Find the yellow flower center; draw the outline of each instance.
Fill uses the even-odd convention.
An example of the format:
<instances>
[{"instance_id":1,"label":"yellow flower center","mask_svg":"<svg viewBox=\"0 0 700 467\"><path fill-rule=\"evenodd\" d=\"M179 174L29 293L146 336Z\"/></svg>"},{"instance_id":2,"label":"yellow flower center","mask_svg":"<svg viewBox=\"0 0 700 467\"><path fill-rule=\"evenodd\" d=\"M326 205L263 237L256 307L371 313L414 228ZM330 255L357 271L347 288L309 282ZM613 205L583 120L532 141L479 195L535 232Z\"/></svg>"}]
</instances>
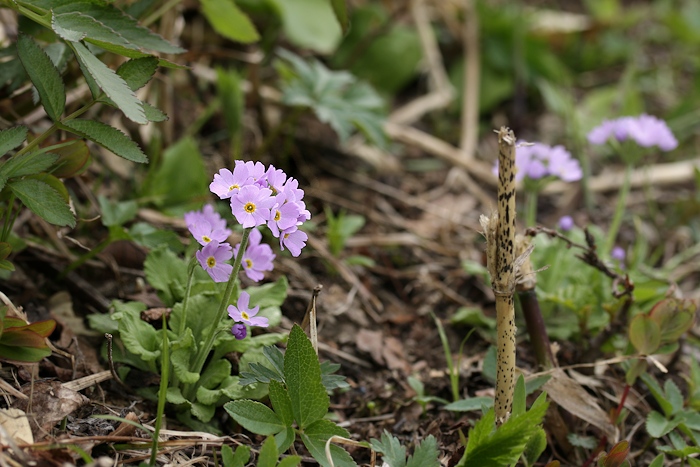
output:
<instances>
[{"instance_id":1,"label":"yellow flower center","mask_svg":"<svg viewBox=\"0 0 700 467\"><path fill-rule=\"evenodd\" d=\"M249 259L245 259L245 264L248 269L252 268L253 264L253 262Z\"/></svg>"},{"instance_id":2,"label":"yellow flower center","mask_svg":"<svg viewBox=\"0 0 700 467\"><path fill-rule=\"evenodd\" d=\"M254 203L249 202L245 204L244 209L247 213L254 213L256 209L256 207Z\"/></svg>"},{"instance_id":3,"label":"yellow flower center","mask_svg":"<svg viewBox=\"0 0 700 467\"><path fill-rule=\"evenodd\" d=\"M211 242L211 238L205 235L202 238L202 240L206 243L207 243Z\"/></svg>"},{"instance_id":4,"label":"yellow flower center","mask_svg":"<svg viewBox=\"0 0 700 467\"><path fill-rule=\"evenodd\" d=\"M250 318L249 314L247 312L243 311L242 313L241 311L241 315L244 320L249 320Z\"/></svg>"},{"instance_id":5,"label":"yellow flower center","mask_svg":"<svg viewBox=\"0 0 700 467\"><path fill-rule=\"evenodd\" d=\"M236 184L229 186L229 191L231 191L235 189L239 189L240 187L240 186Z\"/></svg>"},{"instance_id":6,"label":"yellow flower center","mask_svg":"<svg viewBox=\"0 0 700 467\"><path fill-rule=\"evenodd\" d=\"M279 221L281 218L281 212L278 210L276 210L274 218L274 221Z\"/></svg>"},{"instance_id":7,"label":"yellow flower center","mask_svg":"<svg viewBox=\"0 0 700 467\"><path fill-rule=\"evenodd\" d=\"M209 256L211 257L208 257L206 262L209 268L214 268L216 264L216 260L213 256Z\"/></svg>"}]
</instances>

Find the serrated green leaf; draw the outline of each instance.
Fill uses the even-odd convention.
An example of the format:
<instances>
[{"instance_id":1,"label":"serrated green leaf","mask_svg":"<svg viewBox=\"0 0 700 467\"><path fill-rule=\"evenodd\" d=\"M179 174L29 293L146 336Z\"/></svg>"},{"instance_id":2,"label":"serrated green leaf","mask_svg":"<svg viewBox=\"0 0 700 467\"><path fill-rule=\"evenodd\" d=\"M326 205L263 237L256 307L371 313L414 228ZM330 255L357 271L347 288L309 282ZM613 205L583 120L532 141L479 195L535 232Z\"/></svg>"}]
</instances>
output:
<instances>
[{"instance_id":1,"label":"serrated green leaf","mask_svg":"<svg viewBox=\"0 0 700 467\"><path fill-rule=\"evenodd\" d=\"M147 102L142 102L143 107L146 118L151 122L160 122L168 120L168 116L164 112Z\"/></svg>"},{"instance_id":2,"label":"serrated green leaf","mask_svg":"<svg viewBox=\"0 0 700 467\"><path fill-rule=\"evenodd\" d=\"M55 225L75 227L75 219L68 205L56 190L46 183L35 179L22 179L20 180L13 180L8 183L9 187L18 199L28 208L33 212L48 222Z\"/></svg>"},{"instance_id":3,"label":"serrated green leaf","mask_svg":"<svg viewBox=\"0 0 700 467\"><path fill-rule=\"evenodd\" d=\"M680 419L668 420L660 413L656 411L651 411L648 415L646 421L646 428L649 435L655 438L659 438L669 433L679 425L681 421Z\"/></svg>"},{"instance_id":4,"label":"serrated green leaf","mask_svg":"<svg viewBox=\"0 0 700 467\"><path fill-rule=\"evenodd\" d=\"M79 42L71 42L72 47L76 54L78 59L94 80L104 92L130 120L140 124L144 124L148 123L141 102L123 79L96 57L83 45ZM66 124L76 121L74 120Z\"/></svg>"},{"instance_id":5,"label":"serrated green leaf","mask_svg":"<svg viewBox=\"0 0 700 467\"><path fill-rule=\"evenodd\" d=\"M21 145L27 139L28 128L24 126L20 125L0 131L0 156L4 155L11 150Z\"/></svg>"},{"instance_id":6,"label":"serrated green leaf","mask_svg":"<svg viewBox=\"0 0 700 467\"><path fill-rule=\"evenodd\" d=\"M547 447L547 437L545 431L540 427L532 436L528 441L523 454L529 465L534 465Z\"/></svg>"},{"instance_id":7,"label":"serrated green leaf","mask_svg":"<svg viewBox=\"0 0 700 467\"><path fill-rule=\"evenodd\" d=\"M256 465L258 467L276 467L278 456L278 452L276 443L274 437L270 436L265 440L262 446L259 453Z\"/></svg>"},{"instance_id":8,"label":"serrated green leaf","mask_svg":"<svg viewBox=\"0 0 700 467\"><path fill-rule=\"evenodd\" d=\"M324 387L321 382L321 373L318 358L309 339L298 325L294 325L291 331L284 360L284 373L295 419L302 430L325 416L328 410L330 402Z\"/></svg>"},{"instance_id":9,"label":"serrated green leaf","mask_svg":"<svg viewBox=\"0 0 700 467\"><path fill-rule=\"evenodd\" d=\"M144 57L142 58L132 59L123 63L117 70L117 74L123 78L129 88L133 91L140 89L148 83L156 72L158 65L158 59L154 57Z\"/></svg>"},{"instance_id":10,"label":"serrated green leaf","mask_svg":"<svg viewBox=\"0 0 700 467\"><path fill-rule=\"evenodd\" d=\"M59 120L65 108L65 88L59 72L47 54L29 37L20 33L17 43L17 52L23 66L39 95L42 104L50 118L55 121Z\"/></svg>"},{"instance_id":11,"label":"serrated green leaf","mask_svg":"<svg viewBox=\"0 0 700 467\"><path fill-rule=\"evenodd\" d=\"M224 405L224 409L242 426L251 432L262 435L273 435L287 428L278 415L265 405L259 402L250 400L237 400L229 402Z\"/></svg>"},{"instance_id":12,"label":"serrated green leaf","mask_svg":"<svg viewBox=\"0 0 700 467\"><path fill-rule=\"evenodd\" d=\"M536 432L541 424L548 405L541 396L528 412L510 417L507 422L500 426L497 430L493 431L495 416L493 408L470 430L465 455L466 465L478 465L482 467L499 467L516 463L524 451L528 441Z\"/></svg>"},{"instance_id":13,"label":"serrated green leaf","mask_svg":"<svg viewBox=\"0 0 700 467\"><path fill-rule=\"evenodd\" d=\"M344 429L329 420L322 419L316 421L307 427L301 435L302 441L311 454L322 467L330 467L325 452L326 441L333 436L349 437L349 433ZM357 467L357 465L345 450L334 444L330 444L330 451L335 467Z\"/></svg>"},{"instance_id":14,"label":"serrated green leaf","mask_svg":"<svg viewBox=\"0 0 700 467\"><path fill-rule=\"evenodd\" d=\"M291 427L294 421L294 416L292 411L291 400L285 387L280 382L272 380L269 385L269 393L270 401L275 412L286 426Z\"/></svg>"},{"instance_id":15,"label":"serrated green leaf","mask_svg":"<svg viewBox=\"0 0 700 467\"><path fill-rule=\"evenodd\" d=\"M245 467L250 458L250 448L245 445L240 445L236 448L235 453L232 451L231 447L227 445L223 445L221 449L221 456L224 467Z\"/></svg>"},{"instance_id":16,"label":"serrated green leaf","mask_svg":"<svg viewBox=\"0 0 700 467\"><path fill-rule=\"evenodd\" d=\"M205 16L216 32L225 37L234 41L245 43L251 43L259 41L260 37L255 27L250 20L236 5L232 0L201 0L203 12Z\"/></svg>"},{"instance_id":17,"label":"serrated green leaf","mask_svg":"<svg viewBox=\"0 0 700 467\"><path fill-rule=\"evenodd\" d=\"M0 166L0 179L8 179L13 177L17 177L37 174L45 171L51 167L59 157L55 154L49 153L28 153L17 157L13 157Z\"/></svg>"},{"instance_id":18,"label":"serrated green leaf","mask_svg":"<svg viewBox=\"0 0 700 467\"><path fill-rule=\"evenodd\" d=\"M399 440L388 432L385 429L380 440L375 439L371 439L371 445L373 449L381 454L383 461L391 467L405 467L406 463L406 448L402 446Z\"/></svg>"},{"instance_id":19,"label":"serrated green leaf","mask_svg":"<svg viewBox=\"0 0 700 467\"><path fill-rule=\"evenodd\" d=\"M421 441L419 445L415 448L413 455L409 457L406 467L440 467L441 463L438 460L439 450L438 452L437 442L434 436L430 435L428 437Z\"/></svg>"},{"instance_id":20,"label":"serrated green leaf","mask_svg":"<svg viewBox=\"0 0 700 467\"><path fill-rule=\"evenodd\" d=\"M664 385L664 390L668 401L671 405L673 409L672 415L680 412L683 408L684 402L684 398L680 390L673 380L667 379Z\"/></svg>"},{"instance_id":21,"label":"serrated green leaf","mask_svg":"<svg viewBox=\"0 0 700 467\"><path fill-rule=\"evenodd\" d=\"M74 119L61 124L69 131L91 140L99 144L117 155L133 162L144 163L148 162L148 158L134 141L119 130L110 126L94 120Z\"/></svg>"},{"instance_id":22,"label":"serrated green leaf","mask_svg":"<svg viewBox=\"0 0 700 467\"><path fill-rule=\"evenodd\" d=\"M113 4L106 2L84 1L79 0L75 1L37 0L32 3L42 8L52 11L52 24L54 31L57 24L65 29L69 29L77 34L82 34L85 40L99 46L103 44L119 46L128 49L141 51L148 50L171 54L182 53L182 49L171 44L145 27L139 26L136 20L118 9Z\"/></svg>"}]
</instances>

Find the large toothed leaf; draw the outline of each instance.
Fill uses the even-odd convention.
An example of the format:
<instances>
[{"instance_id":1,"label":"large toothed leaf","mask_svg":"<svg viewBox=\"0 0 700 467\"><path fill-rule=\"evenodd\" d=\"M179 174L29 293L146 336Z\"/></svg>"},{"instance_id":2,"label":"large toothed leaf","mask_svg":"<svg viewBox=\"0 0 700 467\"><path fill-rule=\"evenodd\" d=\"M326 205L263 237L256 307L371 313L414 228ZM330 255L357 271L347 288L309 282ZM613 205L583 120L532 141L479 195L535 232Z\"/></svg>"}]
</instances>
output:
<instances>
[{"instance_id":1,"label":"large toothed leaf","mask_svg":"<svg viewBox=\"0 0 700 467\"><path fill-rule=\"evenodd\" d=\"M129 119L137 123L144 124L148 123L141 102L123 79L90 52L85 46L78 42L73 42L72 45L83 67L105 93Z\"/></svg>"},{"instance_id":2,"label":"large toothed leaf","mask_svg":"<svg viewBox=\"0 0 700 467\"><path fill-rule=\"evenodd\" d=\"M225 37L238 42L247 43L257 42L260 38L259 34L250 20L236 5L233 0L201 0L204 15L215 30L220 34Z\"/></svg>"},{"instance_id":3,"label":"large toothed leaf","mask_svg":"<svg viewBox=\"0 0 700 467\"><path fill-rule=\"evenodd\" d=\"M42 104L50 118L55 121L59 119L65 107L65 88L62 80L60 74L47 54L28 36L21 34L18 39L17 44L17 52L23 66L39 95Z\"/></svg>"},{"instance_id":4,"label":"large toothed leaf","mask_svg":"<svg viewBox=\"0 0 700 467\"><path fill-rule=\"evenodd\" d=\"M68 40L85 40L106 49L111 45L122 48L139 51L153 51L171 54L182 53L183 49L173 45L147 28L140 26L136 20L108 2L95 0L34 0L31 5L52 11L52 27L56 33Z\"/></svg>"},{"instance_id":5,"label":"large toothed leaf","mask_svg":"<svg viewBox=\"0 0 700 467\"><path fill-rule=\"evenodd\" d=\"M141 58L133 59L122 64L117 70L117 74L123 78L128 86L132 91L136 91L148 83L154 74L158 66L158 59L154 57L145 57Z\"/></svg>"},{"instance_id":6,"label":"large toothed leaf","mask_svg":"<svg viewBox=\"0 0 700 467\"><path fill-rule=\"evenodd\" d=\"M70 131L95 142L110 150L117 155L131 161L142 163L148 162L148 158L142 151L136 143L119 130L108 125L96 121L80 119L75 119L62 124Z\"/></svg>"},{"instance_id":7,"label":"large toothed leaf","mask_svg":"<svg viewBox=\"0 0 700 467\"><path fill-rule=\"evenodd\" d=\"M37 179L23 179L10 181L8 185L17 198L28 208L48 222L55 225L75 227L75 219L67 204L61 195L53 188L49 185Z\"/></svg>"}]
</instances>

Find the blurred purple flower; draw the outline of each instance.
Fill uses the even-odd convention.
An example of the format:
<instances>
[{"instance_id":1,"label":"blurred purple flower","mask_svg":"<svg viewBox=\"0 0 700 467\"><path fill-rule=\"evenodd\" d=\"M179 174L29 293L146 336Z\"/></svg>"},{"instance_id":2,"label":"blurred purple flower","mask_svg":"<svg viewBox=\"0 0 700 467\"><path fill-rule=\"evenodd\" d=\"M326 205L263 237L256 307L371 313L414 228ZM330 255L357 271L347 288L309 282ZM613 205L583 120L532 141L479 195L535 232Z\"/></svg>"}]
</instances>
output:
<instances>
[{"instance_id":1,"label":"blurred purple flower","mask_svg":"<svg viewBox=\"0 0 700 467\"><path fill-rule=\"evenodd\" d=\"M258 282L264 278L263 272L273 270L273 261L276 255L272 252L272 248L269 245L261 243L262 235L259 230L254 229L250 231L249 240L246 250L243 256L241 264L247 276L253 281ZM234 247L233 252L234 256L238 254L240 243Z\"/></svg>"},{"instance_id":2,"label":"blurred purple flower","mask_svg":"<svg viewBox=\"0 0 700 467\"><path fill-rule=\"evenodd\" d=\"M242 291L238 299L237 306L231 305L228 306L228 314L235 322L242 322L250 326L266 327L269 325L267 317L255 317L259 311L259 305L251 309L249 307L250 296L246 291Z\"/></svg>"},{"instance_id":3,"label":"blurred purple flower","mask_svg":"<svg viewBox=\"0 0 700 467\"><path fill-rule=\"evenodd\" d=\"M232 326L231 331L234 336L237 340L243 340L247 335L247 329L244 323L237 323Z\"/></svg>"},{"instance_id":4,"label":"blurred purple flower","mask_svg":"<svg viewBox=\"0 0 700 467\"><path fill-rule=\"evenodd\" d=\"M257 185L248 185L241 188L238 193L232 196L230 201L232 213L240 224L245 228L253 227L264 224L270 219L270 209L275 203L275 199L271 195L272 193L270 189L261 187Z\"/></svg>"},{"instance_id":5,"label":"blurred purple flower","mask_svg":"<svg viewBox=\"0 0 700 467\"><path fill-rule=\"evenodd\" d=\"M626 254L625 250L621 247L620 246L616 246L612 249L611 254L611 258L615 260L622 261L624 261Z\"/></svg>"},{"instance_id":6,"label":"blurred purple flower","mask_svg":"<svg viewBox=\"0 0 700 467\"><path fill-rule=\"evenodd\" d=\"M525 145L517 145L515 159L517 172L516 173L516 180L521 181L526 177L533 180L537 180L549 176L553 176L559 178L564 181L569 182L580 180L582 176L582 171L579 163L564 147L560 145L552 147L541 143L536 143ZM497 161L492 171L494 175L498 175L498 163Z\"/></svg>"},{"instance_id":7,"label":"blurred purple flower","mask_svg":"<svg viewBox=\"0 0 700 467\"><path fill-rule=\"evenodd\" d=\"M226 222L215 210L211 204L207 204L199 211L192 211L185 213L183 217L188 228L191 232L192 226L203 221L209 223L213 230L226 229L227 227Z\"/></svg>"},{"instance_id":8,"label":"blurred purple flower","mask_svg":"<svg viewBox=\"0 0 700 467\"><path fill-rule=\"evenodd\" d=\"M662 151L669 151L674 149L678 146L678 142L666 123L662 120L646 114L642 114L637 117L626 116L611 120L607 120L591 130L588 135L588 141L592 144L601 145L606 143L610 138L614 138L621 142L630 139L636 142L639 146L646 147L658 146Z\"/></svg>"},{"instance_id":9,"label":"blurred purple flower","mask_svg":"<svg viewBox=\"0 0 700 467\"><path fill-rule=\"evenodd\" d=\"M232 258L232 247L227 243L220 244L216 241L211 241L200 250L196 252L196 257L202 267L210 276L216 282L227 282L233 270L233 266L224 262Z\"/></svg>"},{"instance_id":10,"label":"blurred purple flower","mask_svg":"<svg viewBox=\"0 0 700 467\"><path fill-rule=\"evenodd\" d=\"M574 221L572 217L567 215L560 218L558 224L560 229L564 231L568 231L572 229L574 226Z\"/></svg>"}]
</instances>

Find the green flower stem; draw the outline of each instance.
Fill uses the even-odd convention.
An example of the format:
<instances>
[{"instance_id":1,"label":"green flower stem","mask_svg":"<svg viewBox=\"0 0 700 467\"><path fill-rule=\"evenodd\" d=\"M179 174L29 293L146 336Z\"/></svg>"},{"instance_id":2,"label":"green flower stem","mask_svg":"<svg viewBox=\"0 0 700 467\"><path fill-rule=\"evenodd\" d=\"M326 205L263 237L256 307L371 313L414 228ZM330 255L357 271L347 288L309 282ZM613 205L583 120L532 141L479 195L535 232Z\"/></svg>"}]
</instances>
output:
<instances>
[{"instance_id":1,"label":"green flower stem","mask_svg":"<svg viewBox=\"0 0 700 467\"><path fill-rule=\"evenodd\" d=\"M237 277L247 245L251 228L244 228L238 253L234 261L233 269L226 287L226 289L215 319L212 325L206 341L198 351L195 361L190 371L198 374L202 371L205 361L213 347L214 341L217 335L222 320L226 314L229 303L235 286L237 282ZM192 400L193 394L196 389L196 384L187 384L182 392L188 400Z\"/></svg>"},{"instance_id":2,"label":"green flower stem","mask_svg":"<svg viewBox=\"0 0 700 467\"><path fill-rule=\"evenodd\" d=\"M158 450L159 433L161 428L168 386L168 381L170 369L170 363L168 333L167 327L166 314L164 313L162 317L162 330L163 336L162 349L161 378L158 398L157 413L152 441L151 453L149 465L156 466L156 458Z\"/></svg>"},{"instance_id":3,"label":"green flower stem","mask_svg":"<svg viewBox=\"0 0 700 467\"><path fill-rule=\"evenodd\" d=\"M536 224L536 219L538 200L538 193L535 191L527 191L526 196L525 215L526 227L534 227Z\"/></svg>"},{"instance_id":4,"label":"green flower stem","mask_svg":"<svg viewBox=\"0 0 700 467\"><path fill-rule=\"evenodd\" d=\"M630 190L632 168L632 164L627 164L625 170L623 184L618 195L618 201L612 222L609 229L607 237L602 254L607 255L611 252L621 225L625 210L627 197L628 197Z\"/></svg>"},{"instance_id":5,"label":"green flower stem","mask_svg":"<svg viewBox=\"0 0 700 467\"><path fill-rule=\"evenodd\" d=\"M194 256L188 265L188 276L185 294L182 304L182 313L177 331L177 337L181 338L185 331L186 320L187 314L187 309L193 281L194 273L197 264L197 260Z\"/></svg>"}]
</instances>

